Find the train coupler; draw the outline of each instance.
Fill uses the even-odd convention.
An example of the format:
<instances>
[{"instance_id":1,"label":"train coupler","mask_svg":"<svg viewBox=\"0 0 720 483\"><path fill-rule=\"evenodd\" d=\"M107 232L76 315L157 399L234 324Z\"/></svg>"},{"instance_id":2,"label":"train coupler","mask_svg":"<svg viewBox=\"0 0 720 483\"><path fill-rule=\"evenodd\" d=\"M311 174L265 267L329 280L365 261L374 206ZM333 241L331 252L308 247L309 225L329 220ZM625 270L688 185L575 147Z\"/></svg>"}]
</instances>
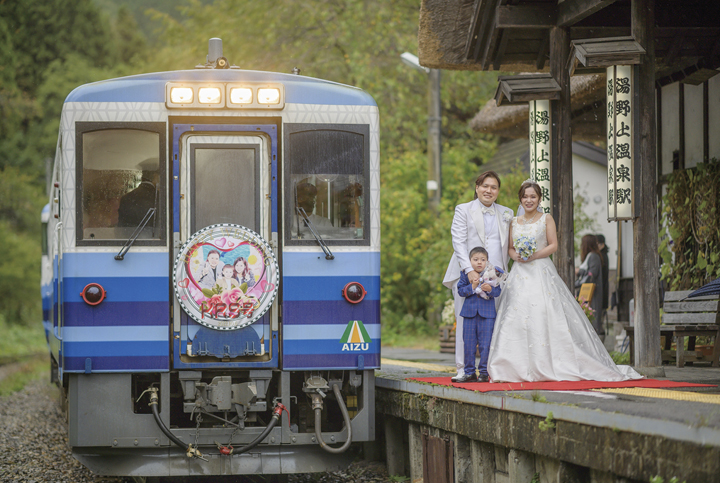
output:
<instances>
[{"instance_id":1,"label":"train coupler","mask_svg":"<svg viewBox=\"0 0 720 483\"><path fill-rule=\"evenodd\" d=\"M232 455L234 450L233 445L232 447L229 443L226 447L220 443L216 441L215 442L216 446L217 445L219 452L223 455Z\"/></svg>"},{"instance_id":2,"label":"train coupler","mask_svg":"<svg viewBox=\"0 0 720 483\"><path fill-rule=\"evenodd\" d=\"M189 458L197 458L207 462L210 461L204 457L200 451L191 444L188 444L186 452L186 456Z\"/></svg>"}]
</instances>

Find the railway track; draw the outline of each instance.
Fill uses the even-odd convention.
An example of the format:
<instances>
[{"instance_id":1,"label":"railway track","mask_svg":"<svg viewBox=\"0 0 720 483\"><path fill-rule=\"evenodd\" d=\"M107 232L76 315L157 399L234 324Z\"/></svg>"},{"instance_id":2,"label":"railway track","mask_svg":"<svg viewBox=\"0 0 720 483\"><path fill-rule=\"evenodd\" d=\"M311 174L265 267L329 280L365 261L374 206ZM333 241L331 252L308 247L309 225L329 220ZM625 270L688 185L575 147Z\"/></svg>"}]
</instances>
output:
<instances>
[{"instance_id":1,"label":"railway track","mask_svg":"<svg viewBox=\"0 0 720 483\"><path fill-rule=\"evenodd\" d=\"M23 389L8 396L0 397L0 418L3 422L3 429L0 433L0 448L5 448L0 453L0 481L23 483L37 482L78 483L133 483L132 479L105 477L95 475L73 458L68 444L67 425L59 404L59 393L56 387L49 382L49 377L29 382ZM384 463L359 461L343 471L322 473L289 475L284 481L291 483L383 483L399 480L388 477ZM47 357L43 354L12 361L6 360L0 367L0 386L3 379L24 371L40 357ZM230 477L221 479L214 477L209 479L165 478L159 480L165 483L204 483L208 482L257 483L264 481L255 477Z\"/></svg>"}]
</instances>

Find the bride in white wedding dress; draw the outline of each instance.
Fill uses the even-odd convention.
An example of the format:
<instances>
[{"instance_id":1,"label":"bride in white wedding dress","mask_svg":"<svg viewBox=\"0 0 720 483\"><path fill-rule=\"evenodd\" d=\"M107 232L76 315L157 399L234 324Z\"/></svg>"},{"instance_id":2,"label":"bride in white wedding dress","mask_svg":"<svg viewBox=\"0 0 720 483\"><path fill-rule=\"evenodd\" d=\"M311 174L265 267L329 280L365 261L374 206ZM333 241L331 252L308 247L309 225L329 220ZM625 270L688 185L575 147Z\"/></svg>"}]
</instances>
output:
<instances>
[{"instance_id":1,"label":"bride in white wedding dress","mask_svg":"<svg viewBox=\"0 0 720 483\"><path fill-rule=\"evenodd\" d=\"M538 212L541 188L533 181L527 181L520 187L519 198L525 213L514 218L511 224L509 255L515 262L510 272L500 300L489 354L488 369L491 382L558 381L575 381L582 380L615 381L643 378L629 366L616 366L573 295L559 276L549 256L557 250L557 236L555 223L552 216ZM534 238L537 246L535 252L525 261L515 249L522 235Z\"/></svg>"}]
</instances>

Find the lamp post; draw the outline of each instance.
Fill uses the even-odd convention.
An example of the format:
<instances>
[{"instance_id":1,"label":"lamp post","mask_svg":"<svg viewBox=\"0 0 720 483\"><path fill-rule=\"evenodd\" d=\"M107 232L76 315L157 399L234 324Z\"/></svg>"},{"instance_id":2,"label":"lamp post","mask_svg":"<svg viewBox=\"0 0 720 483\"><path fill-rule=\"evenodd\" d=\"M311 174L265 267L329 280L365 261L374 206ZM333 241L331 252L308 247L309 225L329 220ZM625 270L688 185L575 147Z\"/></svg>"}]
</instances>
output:
<instances>
[{"instance_id":1,"label":"lamp post","mask_svg":"<svg viewBox=\"0 0 720 483\"><path fill-rule=\"evenodd\" d=\"M427 74L429 83L428 120L428 142L427 146L428 156L428 172L427 183L428 205L431 211L436 212L439 206L441 195L441 97L440 93L441 75L439 69L429 69L420 65L418 57L406 51L401 56L402 62L409 67Z\"/></svg>"}]
</instances>

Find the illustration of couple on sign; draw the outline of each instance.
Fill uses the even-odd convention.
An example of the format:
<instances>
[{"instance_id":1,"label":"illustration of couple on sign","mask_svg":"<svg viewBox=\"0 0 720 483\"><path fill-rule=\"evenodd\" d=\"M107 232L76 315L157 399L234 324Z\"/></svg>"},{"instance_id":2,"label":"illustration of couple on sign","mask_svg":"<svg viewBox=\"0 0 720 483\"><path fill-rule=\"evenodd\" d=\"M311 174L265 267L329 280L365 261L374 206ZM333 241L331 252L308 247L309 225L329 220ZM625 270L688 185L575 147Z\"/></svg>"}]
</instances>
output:
<instances>
[{"instance_id":1,"label":"illustration of couple on sign","mask_svg":"<svg viewBox=\"0 0 720 483\"><path fill-rule=\"evenodd\" d=\"M459 383L472 382L574 381L583 380L616 381L643 378L632 367L615 365L582 309L559 275L550 257L558 248L556 225L551 215L545 214L540 206L542 197L540 186L530 179L520 186L518 196L522 210L515 218L511 209L495 203L500 190L500 177L492 170L479 175L475 183L475 200L456 206L451 231L454 252L442 283L452 290L455 304L456 328L456 364L458 373L452 380ZM481 353L476 375L475 360L476 349ZM506 277L509 259L515 261L512 269Z\"/></svg>"},{"instance_id":2,"label":"illustration of couple on sign","mask_svg":"<svg viewBox=\"0 0 720 483\"><path fill-rule=\"evenodd\" d=\"M202 269L195 277L199 286L207 289L218 288L222 291L232 290L234 288L240 288L245 283L244 293L255 285L255 277L245 258L241 256L236 258L232 264L220 264L220 252L214 249L209 251Z\"/></svg>"}]
</instances>

